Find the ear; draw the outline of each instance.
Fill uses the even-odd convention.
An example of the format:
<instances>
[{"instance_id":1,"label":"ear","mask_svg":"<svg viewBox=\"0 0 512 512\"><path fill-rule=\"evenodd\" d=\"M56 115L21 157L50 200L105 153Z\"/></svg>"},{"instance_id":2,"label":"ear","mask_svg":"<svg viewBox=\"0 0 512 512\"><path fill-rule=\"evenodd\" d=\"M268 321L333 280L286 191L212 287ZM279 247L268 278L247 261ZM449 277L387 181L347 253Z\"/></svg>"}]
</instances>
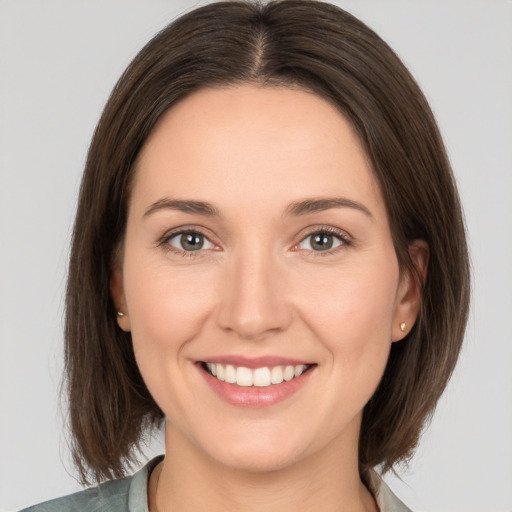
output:
<instances>
[{"instance_id":1,"label":"ear","mask_svg":"<svg viewBox=\"0 0 512 512\"><path fill-rule=\"evenodd\" d=\"M409 244L408 249L409 255L413 265L413 269L406 268L401 277L396 298L395 309L392 328L392 342L402 340L410 332L418 316L423 299L422 294L422 287L426 280L429 257L429 248L427 243L423 240L415 240Z\"/></svg>"},{"instance_id":2,"label":"ear","mask_svg":"<svg viewBox=\"0 0 512 512\"><path fill-rule=\"evenodd\" d=\"M124 291L122 271L117 267L112 273L110 283L111 294L116 311L116 316L118 325L123 331L127 332L131 331L130 320L128 313Z\"/></svg>"}]
</instances>

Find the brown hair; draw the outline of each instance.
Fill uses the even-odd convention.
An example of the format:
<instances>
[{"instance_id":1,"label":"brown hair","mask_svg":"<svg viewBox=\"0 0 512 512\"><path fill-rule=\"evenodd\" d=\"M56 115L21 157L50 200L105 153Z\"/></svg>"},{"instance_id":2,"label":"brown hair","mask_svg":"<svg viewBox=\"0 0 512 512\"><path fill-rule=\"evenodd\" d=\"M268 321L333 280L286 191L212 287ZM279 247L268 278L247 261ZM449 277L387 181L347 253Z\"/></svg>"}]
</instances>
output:
<instances>
[{"instance_id":1,"label":"brown hair","mask_svg":"<svg viewBox=\"0 0 512 512\"><path fill-rule=\"evenodd\" d=\"M109 285L114 254L124 235L134 161L155 124L167 110L190 93L201 88L249 82L267 85L296 85L313 92L335 104L356 128L371 160L387 206L394 244L401 268L413 269L407 248L412 239L425 239L431 250L427 277L423 285L423 302L417 322L405 340L393 344L383 379L364 411L359 449L360 471L365 479L369 468L381 464L385 471L410 456L422 431L450 377L459 354L467 319L469 295L469 264L461 209L452 173L436 123L422 92L394 52L367 26L339 7L313 0L286 0L263 3L231 1L214 3L185 14L156 35L134 59L113 90L99 122L90 147L81 188L71 250L66 301L65 358L74 459L83 481L123 476L148 428L161 422L163 414L150 395L136 366L130 335L118 328Z\"/></svg>"}]
</instances>

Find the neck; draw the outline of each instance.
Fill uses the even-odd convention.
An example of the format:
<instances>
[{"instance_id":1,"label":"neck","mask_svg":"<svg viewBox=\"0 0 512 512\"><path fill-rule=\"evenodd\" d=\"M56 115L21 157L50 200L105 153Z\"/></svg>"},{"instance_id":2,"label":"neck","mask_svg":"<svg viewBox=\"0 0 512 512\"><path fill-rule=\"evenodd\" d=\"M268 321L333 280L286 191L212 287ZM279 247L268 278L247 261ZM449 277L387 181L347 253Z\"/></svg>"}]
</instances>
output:
<instances>
[{"instance_id":1,"label":"neck","mask_svg":"<svg viewBox=\"0 0 512 512\"><path fill-rule=\"evenodd\" d=\"M341 510L353 512L378 512L372 496L359 479L357 450L334 450L331 444L325 453L318 453L284 468L270 471L252 471L229 467L221 464L200 451L169 424L166 429L166 440L167 454L165 459L153 472L150 479L149 496L150 512L164 512L201 511L218 512L228 510L235 512L251 510L251 512L304 512L314 510L325 512L337 512Z\"/></svg>"}]
</instances>

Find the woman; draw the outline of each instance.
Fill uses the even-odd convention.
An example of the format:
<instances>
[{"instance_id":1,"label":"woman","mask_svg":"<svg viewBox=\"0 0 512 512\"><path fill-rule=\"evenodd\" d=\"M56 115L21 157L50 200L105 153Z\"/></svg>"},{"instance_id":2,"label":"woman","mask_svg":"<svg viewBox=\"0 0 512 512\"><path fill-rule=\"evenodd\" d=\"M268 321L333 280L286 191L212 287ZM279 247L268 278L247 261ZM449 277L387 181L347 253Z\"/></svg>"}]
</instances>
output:
<instances>
[{"instance_id":1,"label":"woman","mask_svg":"<svg viewBox=\"0 0 512 512\"><path fill-rule=\"evenodd\" d=\"M373 31L341 9L319 2L285 0L261 5L243 2L214 3L185 15L158 34L133 61L113 91L94 135L83 179L74 232L67 293L66 362L75 461L84 482L123 478L141 440L150 427L165 423L166 457L155 459L133 477L111 481L78 494L37 506L31 510L313 510L407 510L376 475L375 465L386 471L409 457L452 372L464 334L469 296L467 250L458 196L437 127L422 93L397 57Z\"/></svg>"}]
</instances>

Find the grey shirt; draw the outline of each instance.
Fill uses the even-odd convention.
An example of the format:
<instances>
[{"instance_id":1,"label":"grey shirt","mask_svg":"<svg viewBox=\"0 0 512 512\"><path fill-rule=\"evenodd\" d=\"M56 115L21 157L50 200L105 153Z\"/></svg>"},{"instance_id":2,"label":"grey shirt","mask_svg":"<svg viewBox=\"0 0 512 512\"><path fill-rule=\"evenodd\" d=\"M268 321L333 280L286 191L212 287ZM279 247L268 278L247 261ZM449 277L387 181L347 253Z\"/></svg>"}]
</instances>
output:
<instances>
[{"instance_id":1,"label":"grey shirt","mask_svg":"<svg viewBox=\"0 0 512 512\"><path fill-rule=\"evenodd\" d=\"M147 492L149 476L154 467L164 458L160 456L153 459L140 470L132 476L117 480L109 481L94 487L60 498L52 500L27 508L19 512L148 512L148 505ZM381 512L412 512L392 492L382 479L375 472L372 476L372 491Z\"/></svg>"}]
</instances>

